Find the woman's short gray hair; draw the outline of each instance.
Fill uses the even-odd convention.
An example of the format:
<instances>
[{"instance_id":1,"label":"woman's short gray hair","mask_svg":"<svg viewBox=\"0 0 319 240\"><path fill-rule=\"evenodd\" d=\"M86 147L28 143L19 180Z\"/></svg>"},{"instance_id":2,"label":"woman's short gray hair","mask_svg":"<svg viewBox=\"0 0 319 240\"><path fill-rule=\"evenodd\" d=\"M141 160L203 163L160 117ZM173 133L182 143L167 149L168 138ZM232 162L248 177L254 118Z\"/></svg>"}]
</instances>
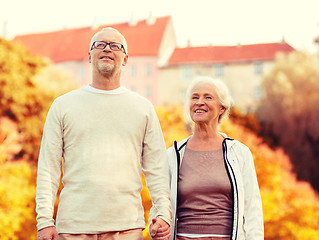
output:
<instances>
[{"instance_id":1,"label":"woman's short gray hair","mask_svg":"<svg viewBox=\"0 0 319 240\"><path fill-rule=\"evenodd\" d=\"M207 83L215 87L219 100L221 106L225 107L225 111L219 116L218 123L221 123L221 120L229 116L230 110L233 105L233 99L227 86L223 81L216 79L211 78L213 77L205 76L197 76L191 83L188 88L186 92L186 101L185 108L188 115L189 115L189 111L190 101L193 89L199 84L202 83Z\"/></svg>"}]
</instances>

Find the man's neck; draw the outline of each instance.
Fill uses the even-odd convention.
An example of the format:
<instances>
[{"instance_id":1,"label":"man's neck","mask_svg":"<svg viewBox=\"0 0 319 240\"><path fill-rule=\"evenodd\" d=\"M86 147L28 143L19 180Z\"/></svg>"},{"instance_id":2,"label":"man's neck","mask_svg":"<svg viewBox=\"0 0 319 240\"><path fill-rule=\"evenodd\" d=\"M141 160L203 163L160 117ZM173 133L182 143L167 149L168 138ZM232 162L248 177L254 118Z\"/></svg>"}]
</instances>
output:
<instances>
[{"instance_id":1,"label":"man's neck","mask_svg":"<svg viewBox=\"0 0 319 240\"><path fill-rule=\"evenodd\" d=\"M112 90L116 89L120 87L120 79L119 77L115 77L113 76L108 78L101 76L98 77L94 76L93 75L93 79L91 84L89 84L93 87L97 89L104 90Z\"/></svg>"}]
</instances>

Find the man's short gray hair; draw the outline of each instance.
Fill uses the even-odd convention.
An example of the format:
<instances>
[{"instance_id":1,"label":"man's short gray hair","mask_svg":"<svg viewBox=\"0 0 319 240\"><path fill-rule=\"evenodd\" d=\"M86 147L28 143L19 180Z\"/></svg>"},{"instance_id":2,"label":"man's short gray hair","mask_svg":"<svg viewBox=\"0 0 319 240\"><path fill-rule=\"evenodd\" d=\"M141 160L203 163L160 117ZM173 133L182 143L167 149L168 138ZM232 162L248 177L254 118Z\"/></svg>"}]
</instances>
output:
<instances>
[{"instance_id":1,"label":"man's short gray hair","mask_svg":"<svg viewBox=\"0 0 319 240\"><path fill-rule=\"evenodd\" d=\"M111 27L106 27L95 33L91 39L89 50L91 50L92 45L98 35L104 31L110 31L108 30L116 31L122 38L122 43L126 52L126 54L128 53L128 49L126 40L124 36L116 29Z\"/></svg>"}]
</instances>

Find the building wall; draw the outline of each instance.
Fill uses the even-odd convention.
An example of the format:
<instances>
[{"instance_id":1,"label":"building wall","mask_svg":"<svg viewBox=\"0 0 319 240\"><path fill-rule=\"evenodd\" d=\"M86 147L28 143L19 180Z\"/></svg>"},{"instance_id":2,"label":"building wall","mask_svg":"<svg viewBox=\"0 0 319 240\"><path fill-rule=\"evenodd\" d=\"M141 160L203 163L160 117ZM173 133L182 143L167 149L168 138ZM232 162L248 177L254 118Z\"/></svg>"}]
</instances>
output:
<instances>
[{"instance_id":1,"label":"building wall","mask_svg":"<svg viewBox=\"0 0 319 240\"><path fill-rule=\"evenodd\" d=\"M158 58L156 57L129 57L127 65L123 67L122 74L121 84L126 87L134 91L147 98L155 105L158 103L158 81L159 77ZM82 85L90 84L92 80L91 63L85 60L86 61L72 61L55 64L62 67L70 73L71 77L77 81Z\"/></svg>"},{"instance_id":2,"label":"building wall","mask_svg":"<svg viewBox=\"0 0 319 240\"><path fill-rule=\"evenodd\" d=\"M157 104L158 100L158 93L157 88L158 90L159 69L157 64L159 59L156 57L129 57L127 66L123 67L122 76L122 85L134 91L147 98L155 105Z\"/></svg>"},{"instance_id":3,"label":"building wall","mask_svg":"<svg viewBox=\"0 0 319 240\"><path fill-rule=\"evenodd\" d=\"M159 104L173 104L182 103L183 101L183 97L184 91L188 85L188 81L183 81L181 77L181 69L178 67L169 67L167 68L162 68L160 72L158 93L159 95Z\"/></svg>"},{"instance_id":4,"label":"building wall","mask_svg":"<svg viewBox=\"0 0 319 240\"><path fill-rule=\"evenodd\" d=\"M243 111L243 112L254 111L258 105L260 99L262 95L262 81L264 77L271 69L273 65L273 62L269 61L267 62L251 62L231 64L225 66L225 74L223 78L222 78L228 86L233 97L235 106Z\"/></svg>"},{"instance_id":5,"label":"building wall","mask_svg":"<svg viewBox=\"0 0 319 240\"><path fill-rule=\"evenodd\" d=\"M158 65L159 67L165 65L168 61L170 57L174 51L177 46L176 36L175 33L172 21L171 19L167 24L166 28L162 37L161 45L158 54Z\"/></svg>"},{"instance_id":6,"label":"building wall","mask_svg":"<svg viewBox=\"0 0 319 240\"><path fill-rule=\"evenodd\" d=\"M181 65L161 68L159 84L159 100L158 104L183 104L185 101L185 92L190 83L196 76L207 75L222 80L227 84L234 99L235 106L245 112L250 111L254 111L260 99L262 92L261 84L263 78L271 69L274 63L270 61L268 62L249 62L220 64L203 64Z\"/></svg>"},{"instance_id":7,"label":"building wall","mask_svg":"<svg viewBox=\"0 0 319 240\"><path fill-rule=\"evenodd\" d=\"M167 25L162 38L161 45L157 56L129 56L127 65L123 67L122 74L121 84L147 98L156 106L159 102L159 66L166 63L176 47L176 37L171 19ZM62 66L70 72L73 77L83 85L89 84L91 81L91 64L86 60L82 61L72 61L60 63L58 65Z\"/></svg>"},{"instance_id":8,"label":"building wall","mask_svg":"<svg viewBox=\"0 0 319 240\"><path fill-rule=\"evenodd\" d=\"M60 66L67 70L73 78L75 80L79 82L80 84L85 85L91 83L91 77L92 79L91 72L91 64L87 61L89 60L85 60L83 61L71 61L59 63L56 63L57 66Z\"/></svg>"},{"instance_id":9,"label":"building wall","mask_svg":"<svg viewBox=\"0 0 319 240\"><path fill-rule=\"evenodd\" d=\"M182 65L159 68L158 63L159 59L156 57L129 57L128 64L123 68L122 77L122 85L134 91L147 98L156 106L163 104L183 104L185 101L185 93L188 86L195 77L201 75L206 75L223 80L227 84L234 99L235 106L245 112L250 111L254 111L257 106L261 96L262 90L261 86L263 77L270 71L273 65L273 61L263 62L249 62L222 64L204 64ZM78 81L83 85L91 83L91 64L87 61L72 61L56 64L62 66ZM257 67L261 72L256 72Z\"/></svg>"}]
</instances>

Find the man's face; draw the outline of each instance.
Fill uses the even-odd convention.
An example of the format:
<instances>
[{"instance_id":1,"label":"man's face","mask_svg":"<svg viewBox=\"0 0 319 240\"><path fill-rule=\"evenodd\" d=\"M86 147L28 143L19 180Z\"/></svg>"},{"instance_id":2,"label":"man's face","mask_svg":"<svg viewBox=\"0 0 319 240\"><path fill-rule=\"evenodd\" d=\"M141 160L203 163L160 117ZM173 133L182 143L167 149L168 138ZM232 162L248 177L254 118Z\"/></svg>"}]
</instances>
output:
<instances>
[{"instance_id":1,"label":"man's face","mask_svg":"<svg viewBox=\"0 0 319 240\"><path fill-rule=\"evenodd\" d=\"M113 76L121 71L121 67L126 65L128 56L122 51L116 51L112 50L108 44L104 49L100 49L94 48L89 52L89 61L92 63L93 71L96 71L102 75L106 77ZM116 31L112 29L107 29L97 34L94 38L92 42L97 41L102 41L108 43L113 42L120 43L124 45L124 40L122 36Z\"/></svg>"}]
</instances>

